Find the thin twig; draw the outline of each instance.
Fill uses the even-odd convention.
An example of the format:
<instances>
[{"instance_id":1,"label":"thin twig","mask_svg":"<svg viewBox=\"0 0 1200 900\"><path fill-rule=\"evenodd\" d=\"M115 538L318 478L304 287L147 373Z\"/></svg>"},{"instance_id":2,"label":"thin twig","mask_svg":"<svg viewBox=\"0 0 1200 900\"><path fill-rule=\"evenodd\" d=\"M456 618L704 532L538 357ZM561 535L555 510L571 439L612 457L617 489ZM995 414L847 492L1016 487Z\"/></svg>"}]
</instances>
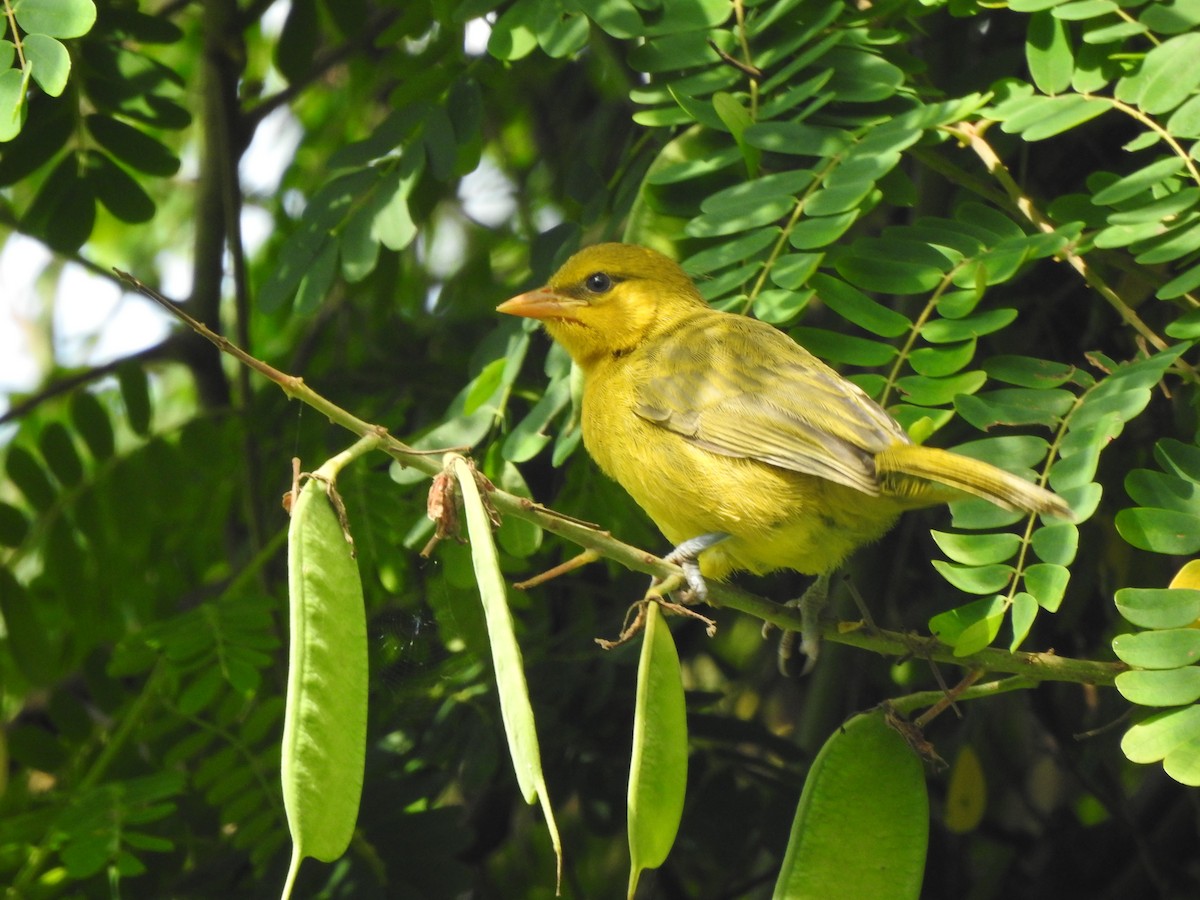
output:
<instances>
[{"instance_id":1,"label":"thin twig","mask_svg":"<svg viewBox=\"0 0 1200 900\"><path fill-rule=\"evenodd\" d=\"M928 659L964 667L1025 676L1035 682L1056 681L1111 685L1116 676L1129 668L1123 664L1062 657L1053 653L1015 652L990 647L965 657L955 656L952 648L934 638L883 630L844 629L834 621L822 627L823 640L861 648L882 655ZM191 316L130 274L117 271L128 285L172 313L222 350L277 384L288 396L303 401L336 424L360 436L379 435L383 450L403 465L433 476L442 471L441 461L392 437L383 427L362 420L312 390L299 378L282 372L253 357ZM557 513L532 501L497 488L488 495L500 514L513 515L635 571L665 579L682 577L682 569L643 549L621 542L606 531ZM802 622L800 611L726 584L710 583L708 605L738 610L786 630L801 630Z\"/></svg>"},{"instance_id":2,"label":"thin twig","mask_svg":"<svg viewBox=\"0 0 1200 900\"><path fill-rule=\"evenodd\" d=\"M963 122L945 129L966 143L980 159L989 173L999 182L1011 201L1024 217L1044 233L1055 232L1055 226L1037 207L1029 196L1025 194L983 134L983 129L975 124ZM1081 275L1086 283L1099 293L1128 325L1158 350L1165 350L1168 344L1142 320L1138 315L1088 264L1082 256L1069 247L1062 251L1063 259Z\"/></svg>"}]
</instances>

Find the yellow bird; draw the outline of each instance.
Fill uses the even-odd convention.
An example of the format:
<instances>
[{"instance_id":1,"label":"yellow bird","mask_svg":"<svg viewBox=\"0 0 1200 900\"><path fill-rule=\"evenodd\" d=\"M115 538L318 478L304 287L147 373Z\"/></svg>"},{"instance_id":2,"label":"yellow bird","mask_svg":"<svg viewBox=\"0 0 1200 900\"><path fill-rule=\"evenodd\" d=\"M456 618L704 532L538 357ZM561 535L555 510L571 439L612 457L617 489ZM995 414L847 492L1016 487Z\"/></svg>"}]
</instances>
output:
<instances>
[{"instance_id":1,"label":"yellow bird","mask_svg":"<svg viewBox=\"0 0 1200 900\"><path fill-rule=\"evenodd\" d=\"M706 597L705 578L723 579L738 569L759 573L784 568L819 577L800 604L805 625L804 649L811 662L816 650L815 619L825 599L830 575L855 549L884 535L903 511L949 501L965 493L989 500L1000 507L1070 518L1070 506L1049 491L994 466L947 451L914 444L899 423L865 393L769 323L709 308L686 273L664 254L634 245L610 243L591 246L572 256L543 287L512 298L498 307L499 312L541 320L551 336L566 349L583 373L582 428L584 446L603 471L624 487L676 547L668 559L681 565L696 599Z\"/></svg>"}]
</instances>

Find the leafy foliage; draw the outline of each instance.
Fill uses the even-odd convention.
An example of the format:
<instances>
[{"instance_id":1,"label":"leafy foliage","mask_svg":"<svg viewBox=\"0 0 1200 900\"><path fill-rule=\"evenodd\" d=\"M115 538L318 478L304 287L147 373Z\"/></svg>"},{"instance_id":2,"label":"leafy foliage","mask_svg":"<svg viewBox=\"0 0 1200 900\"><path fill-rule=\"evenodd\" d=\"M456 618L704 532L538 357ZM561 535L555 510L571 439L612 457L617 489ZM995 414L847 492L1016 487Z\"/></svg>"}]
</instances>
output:
<instances>
[{"instance_id":1,"label":"leafy foliage","mask_svg":"<svg viewBox=\"0 0 1200 900\"><path fill-rule=\"evenodd\" d=\"M657 552L663 540L580 451L577 378L563 352L491 310L506 294L539 281L580 244L623 237L676 255L713 304L777 324L885 404L912 434L1035 478L1071 501L1075 521L1040 521L969 500L911 516L848 572L880 628L932 632L969 666L997 642L1022 679L964 687L963 721L928 723L925 735L953 772L927 771L930 837L892 849L922 897L1195 894L1195 828L1158 826L1191 818L1188 794L1154 778L1153 762L1184 786L1200 783L1197 656L1197 381L1192 343L1200 335L1199 6L1194 2L895 0L865 6L804 0L558 0L167 5L156 10L113 0L19 0L0 19L0 226L55 250L42 282L56 284L69 261L178 285L195 315L346 408L426 451L466 447L493 484ZM8 779L0 803L0 872L19 894L97 894L116 884L144 896L257 896L289 867L280 754L287 677L283 493L296 455L311 469L351 440L179 332L143 351L77 359L53 341L52 291L25 330L49 359L40 384L9 400L0 488L0 666ZM629 878L624 851L631 722L659 703L672 721L634 747L653 766L681 751L677 696L638 695L637 649L597 650L645 584L616 566L594 565L508 598L518 646L495 658L470 550L447 536L431 554L423 472L364 460L339 476L362 577L371 671L363 804L347 856L300 871L298 896L529 896L548 891L554 849L507 757L501 700L524 679L537 725L541 783L563 835L566 894L586 897ZM846 842L845 820L799 801L803 789L866 815L880 808L839 752L851 714L887 698L935 703L943 684L918 647L896 664L830 644L811 679L780 679L751 617L723 608L713 639L689 622L658 621L652 648L660 661L676 643L691 736L681 823L655 809L634 841L644 871L640 896L768 896L790 857ZM515 580L575 554L549 527L509 513L497 530L495 565ZM1062 684L996 697L1062 675L1056 660L1102 678L1113 653L1124 664L1113 691ZM876 729L871 775L916 760L892 731ZM299 139L286 158L261 155L281 120ZM784 574L744 585L780 600L802 587ZM920 806L923 784L911 780L899 802ZM1103 728L1134 710L1123 739ZM674 682L674 664L642 676Z\"/></svg>"}]
</instances>

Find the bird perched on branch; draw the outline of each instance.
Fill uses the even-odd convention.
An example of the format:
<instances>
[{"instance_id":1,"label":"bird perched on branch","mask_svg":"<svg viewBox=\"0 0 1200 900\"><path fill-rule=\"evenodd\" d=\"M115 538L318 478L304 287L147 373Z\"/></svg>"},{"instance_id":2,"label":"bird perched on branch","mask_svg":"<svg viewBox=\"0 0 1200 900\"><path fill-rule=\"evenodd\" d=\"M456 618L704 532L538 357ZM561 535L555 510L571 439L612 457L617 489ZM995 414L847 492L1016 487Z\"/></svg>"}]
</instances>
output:
<instances>
[{"instance_id":1,"label":"bird perched on branch","mask_svg":"<svg viewBox=\"0 0 1200 900\"><path fill-rule=\"evenodd\" d=\"M861 390L769 323L709 308L686 273L666 255L636 245L609 243L589 247L572 256L543 287L514 297L497 307L500 312L538 319L583 371L582 428L584 445L603 471L624 487L676 547L667 559L680 564L696 600L706 598L705 578L723 579L738 569L761 573L786 567L818 578L800 603L810 664L818 645L814 624L832 573L857 548L882 536L903 511L973 495L1005 508L1070 518L1070 506L1047 490L992 465L951 452L914 444L898 422Z\"/></svg>"}]
</instances>

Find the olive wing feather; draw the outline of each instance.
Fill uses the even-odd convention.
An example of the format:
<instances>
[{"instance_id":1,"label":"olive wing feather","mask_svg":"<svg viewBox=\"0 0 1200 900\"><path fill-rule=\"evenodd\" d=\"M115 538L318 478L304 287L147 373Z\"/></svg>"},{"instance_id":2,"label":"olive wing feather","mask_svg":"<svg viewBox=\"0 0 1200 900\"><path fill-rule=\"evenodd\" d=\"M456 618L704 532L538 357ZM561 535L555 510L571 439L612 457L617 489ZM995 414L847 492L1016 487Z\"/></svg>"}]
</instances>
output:
<instances>
[{"instance_id":1,"label":"olive wing feather","mask_svg":"<svg viewBox=\"0 0 1200 900\"><path fill-rule=\"evenodd\" d=\"M706 311L654 342L645 361L635 409L640 417L679 434L695 445L721 455L750 459L840 483L874 496L881 493L872 456L892 445L910 442L902 427L865 394L771 325L747 318Z\"/></svg>"}]
</instances>

